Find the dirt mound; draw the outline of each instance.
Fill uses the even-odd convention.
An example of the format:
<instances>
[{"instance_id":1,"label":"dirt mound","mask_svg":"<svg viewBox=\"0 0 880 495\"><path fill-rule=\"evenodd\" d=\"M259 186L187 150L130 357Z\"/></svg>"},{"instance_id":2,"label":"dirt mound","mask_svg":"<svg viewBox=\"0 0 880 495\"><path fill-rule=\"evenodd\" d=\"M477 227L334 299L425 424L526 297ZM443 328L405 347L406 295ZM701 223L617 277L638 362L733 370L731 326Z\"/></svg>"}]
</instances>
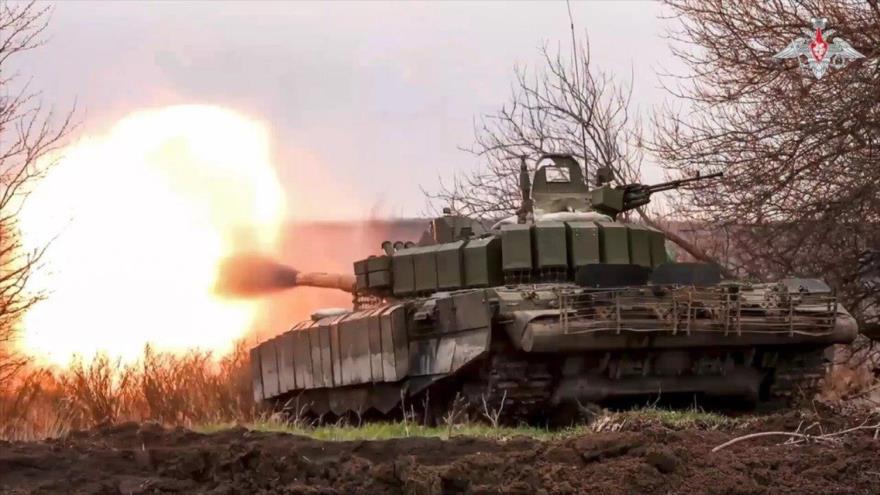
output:
<instances>
[{"instance_id":1,"label":"dirt mound","mask_svg":"<svg viewBox=\"0 0 880 495\"><path fill-rule=\"evenodd\" d=\"M155 425L127 423L39 443L0 443L0 493L82 493L115 494L177 493L392 494L452 494L463 493L552 494L697 493L730 494L799 493L874 493L880 480L880 450L872 432L856 432L843 438L840 445L782 445L774 438L742 442L712 454L710 449L744 432L644 428L639 431L604 432L551 441L516 438L503 441L456 437L451 440L413 438L379 441L327 442L289 434L234 429L212 434L199 434L183 429L164 429ZM755 432L768 429L757 424Z\"/></svg>"}]
</instances>

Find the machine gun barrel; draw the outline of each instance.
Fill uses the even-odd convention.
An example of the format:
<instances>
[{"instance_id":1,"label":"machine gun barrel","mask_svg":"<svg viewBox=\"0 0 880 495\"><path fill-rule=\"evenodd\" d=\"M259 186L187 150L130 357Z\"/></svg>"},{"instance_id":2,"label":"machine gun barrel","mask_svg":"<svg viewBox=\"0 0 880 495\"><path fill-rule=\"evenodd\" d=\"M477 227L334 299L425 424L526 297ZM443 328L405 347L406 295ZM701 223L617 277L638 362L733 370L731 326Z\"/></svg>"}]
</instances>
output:
<instances>
[{"instance_id":1,"label":"machine gun barrel","mask_svg":"<svg viewBox=\"0 0 880 495\"><path fill-rule=\"evenodd\" d=\"M699 175L695 177L675 180L653 185L646 186L646 190L650 193L658 192L675 189L685 184L724 176L722 171L707 175Z\"/></svg>"},{"instance_id":2,"label":"machine gun barrel","mask_svg":"<svg viewBox=\"0 0 880 495\"><path fill-rule=\"evenodd\" d=\"M698 175L694 177L684 179L680 179L652 185L634 184L629 184L622 187L624 191L623 204L623 209L620 211L625 211L640 207L650 202L650 196L654 193L678 188L685 184L724 176L722 171L708 175Z\"/></svg>"}]
</instances>

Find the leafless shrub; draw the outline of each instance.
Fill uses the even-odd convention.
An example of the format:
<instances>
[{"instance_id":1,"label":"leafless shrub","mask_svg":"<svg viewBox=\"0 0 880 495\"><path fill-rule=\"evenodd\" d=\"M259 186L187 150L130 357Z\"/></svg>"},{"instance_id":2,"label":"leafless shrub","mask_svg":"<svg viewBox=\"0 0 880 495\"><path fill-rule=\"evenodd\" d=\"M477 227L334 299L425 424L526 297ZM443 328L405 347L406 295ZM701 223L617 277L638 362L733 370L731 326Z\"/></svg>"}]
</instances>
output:
<instances>
[{"instance_id":1,"label":"leafless shrub","mask_svg":"<svg viewBox=\"0 0 880 495\"><path fill-rule=\"evenodd\" d=\"M13 379L7 382L10 386L0 392L0 439L27 440L61 436L70 430L76 419L73 409L62 391L61 386L52 374L45 370L26 369Z\"/></svg>"},{"instance_id":2,"label":"leafless shrub","mask_svg":"<svg viewBox=\"0 0 880 495\"><path fill-rule=\"evenodd\" d=\"M60 378L61 384L71 401L71 405L78 414L75 426L115 423L120 417L131 399L131 392L134 382L134 376L131 369L121 365L118 360L112 360L105 355L98 355L89 364L77 359Z\"/></svg>"},{"instance_id":3,"label":"leafless shrub","mask_svg":"<svg viewBox=\"0 0 880 495\"><path fill-rule=\"evenodd\" d=\"M466 398L457 392L446 413L443 417L443 422L446 426L447 438L451 438L453 431L453 427L466 411Z\"/></svg>"},{"instance_id":4,"label":"leafless shrub","mask_svg":"<svg viewBox=\"0 0 880 495\"><path fill-rule=\"evenodd\" d=\"M400 394L400 404L402 415L402 422L404 427L405 433L408 438L409 435L409 423L407 415L406 400L406 391L401 387Z\"/></svg>"},{"instance_id":5,"label":"leafless shrub","mask_svg":"<svg viewBox=\"0 0 880 495\"><path fill-rule=\"evenodd\" d=\"M218 360L205 353L192 352L184 355L160 353L148 348L140 362L127 365L100 355L88 362L76 361L69 368L60 371L38 370L17 379L14 386L0 391L0 438L37 438L60 435L70 430L88 428L101 424L123 421L154 421L165 425L190 427L199 424L252 421L265 415L263 409L253 402L246 349L240 344L233 353Z\"/></svg>"},{"instance_id":6,"label":"leafless shrub","mask_svg":"<svg viewBox=\"0 0 880 495\"><path fill-rule=\"evenodd\" d=\"M497 407L492 408L488 405L485 394L481 395L482 407L482 414L490 423L492 427L497 429L499 426L500 419L502 415L507 395L507 391L505 390Z\"/></svg>"},{"instance_id":7,"label":"leafless shrub","mask_svg":"<svg viewBox=\"0 0 880 495\"><path fill-rule=\"evenodd\" d=\"M427 389L424 396L422 402L423 420L422 424L425 426L431 426L431 417L430 389Z\"/></svg>"}]
</instances>

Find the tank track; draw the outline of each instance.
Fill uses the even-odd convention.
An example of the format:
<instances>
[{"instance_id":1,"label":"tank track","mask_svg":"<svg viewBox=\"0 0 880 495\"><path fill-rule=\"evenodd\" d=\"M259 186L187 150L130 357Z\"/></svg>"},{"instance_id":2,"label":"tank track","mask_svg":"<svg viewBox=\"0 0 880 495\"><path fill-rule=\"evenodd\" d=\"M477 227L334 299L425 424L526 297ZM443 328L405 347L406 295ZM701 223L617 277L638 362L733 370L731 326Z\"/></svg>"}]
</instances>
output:
<instances>
[{"instance_id":1,"label":"tank track","mask_svg":"<svg viewBox=\"0 0 880 495\"><path fill-rule=\"evenodd\" d=\"M811 352L785 356L780 356L778 364L774 371L770 394L770 399L790 403L797 403L812 400L820 390L822 380L826 374L828 362L824 354L824 350L818 350Z\"/></svg>"},{"instance_id":2,"label":"tank track","mask_svg":"<svg viewBox=\"0 0 880 495\"><path fill-rule=\"evenodd\" d=\"M525 361L503 353L493 355L490 360L481 368L478 380L468 381L462 387L462 394L473 409L482 410L483 402L490 408L499 408L503 402L504 417L524 419L538 411L551 399L554 382L554 377L545 363Z\"/></svg>"},{"instance_id":3,"label":"tank track","mask_svg":"<svg viewBox=\"0 0 880 495\"><path fill-rule=\"evenodd\" d=\"M510 349L497 349L464 373L433 384L406 402L407 406L416 409L418 417L424 416L427 421L440 422L451 408L460 407L474 418L501 411L500 417L504 423L515 424L520 422L554 424L564 426L578 421L591 413L591 404L568 401L556 402L553 398L561 376L561 364L559 360L548 359L530 360ZM828 364L823 348L818 350L779 353L772 363L766 363L761 369L767 376L761 397L755 396L752 405L771 410L788 407L810 401L818 392ZM737 399L733 408L742 407L741 399Z\"/></svg>"},{"instance_id":4,"label":"tank track","mask_svg":"<svg viewBox=\"0 0 880 495\"><path fill-rule=\"evenodd\" d=\"M512 354L503 352L494 355L480 367L479 378L463 383L462 394L474 410L482 411L483 401L491 408L499 406L503 400L505 417L521 420L547 414L551 408L551 399L557 378L547 362L528 362ZM770 376L769 391L764 397L770 407L794 405L812 400L819 391L829 363L825 356L824 348L812 351L780 354Z\"/></svg>"}]
</instances>

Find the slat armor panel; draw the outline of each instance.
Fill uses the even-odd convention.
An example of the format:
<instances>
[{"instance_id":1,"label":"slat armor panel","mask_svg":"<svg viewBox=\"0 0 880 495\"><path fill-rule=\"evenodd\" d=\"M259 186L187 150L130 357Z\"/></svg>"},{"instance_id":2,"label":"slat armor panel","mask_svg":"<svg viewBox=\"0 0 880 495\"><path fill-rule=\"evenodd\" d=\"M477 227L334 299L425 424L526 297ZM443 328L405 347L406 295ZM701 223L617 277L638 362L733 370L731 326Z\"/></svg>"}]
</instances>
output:
<instances>
[{"instance_id":1,"label":"slat armor panel","mask_svg":"<svg viewBox=\"0 0 880 495\"><path fill-rule=\"evenodd\" d=\"M275 339L271 339L260 345L260 357L263 393L267 397L271 397L279 394L279 380L277 366L277 359L275 343Z\"/></svg>"},{"instance_id":2,"label":"slat armor panel","mask_svg":"<svg viewBox=\"0 0 880 495\"><path fill-rule=\"evenodd\" d=\"M370 311L368 320L367 318L370 367L370 380L375 383L384 381L382 361L381 330L381 323L380 319L383 309L378 308Z\"/></svg>"},{"instance_id":3,"label":"slat armor panel","mask_svg":"<svg viewBox=\"0 0 880 495\"><path fill-rule=\"evenodd\" d=\"M311 368L312 384L313 388L320 388L325 386L324 383L322 361L321 345L319 332L321 327L317 326L314 326L305 330L309 339L309 345L311 360Z\"/></svg>"},{"instance_id":4,"label":"slat armor panel","mask_svg":"<svg viewBox=\"0 0 880 495\"><path fill-rule=\"evenodd\" d=\"M314 388L312 357L308 328L307 326L294 331L294 363L296 378L298 389L309 389Z\"/></svg>"},{"instance_id":5,"label":"slat armor panel","mask_svg":"<svg viewBox=\"0 0 880 495\"><path fill-rule=\"evenodd\" d=\"M380 321L382 348L383 377L385 381L396 381L405 377L408 372L408 346L406 330L405 310L403 304L398 304L390 307L381 314Z\"/></svg>"},{"instance_id":6,"label":"slat armor panel","mask_svg":"<svg viewBox=\"0 0 880 495\"><path fill-rule=\"evenodd\" d=\"M262 379L262 372L260 360L261 345L250 349L250 363L252 382L253 395L255 401L260 401L268 397L263 394Z\"/></svg>"},{"instance_id":7,"label":"slat armor panel","mask_svg":"<svg viewBox=\"0 0 880 495\"><path fill-rule=\"evenodd\" d=\"M280 392L283 393L296 389L295 373L293 349L293 342L294 336L291 330L278 337L277 344L278 364L279 374Z\"/></svg>"},{"instance_id":8,"label":"slat armor panel","mask_svg":"<svg viewBox=\"0 0 880 495\"><path fill-rule=\"evenodd\" d=\"M371 312L367 311L353 314L339 322L339 353L341 357L341 385L351 385L371 382L370 365L369 332L368 322Z\"/></svg>"},{"instance_id":9,"label":"slat armor panel","mask_svg":"<svg viewBox=\"0 0 880 495\"><path fill-rule=\"evenodd\" d=\"M329 329L331 365L334 386L343 386L341 365L340 342L340 321L347 316L340 317L332 317L321 321L329 321L325 324Z\"/></svg>"},{"instance_id":10,"label":"slat armor panel","mask_svg":"<svg viewBox=\"0 0 880 495\"><path fill-rule=\"evenodd\" d=\"M319 337L321 357L321 369L324 388L333 386L333 367L330 340L330 326L326 327L319 327Z\"/></svg>"}]
</instances>

